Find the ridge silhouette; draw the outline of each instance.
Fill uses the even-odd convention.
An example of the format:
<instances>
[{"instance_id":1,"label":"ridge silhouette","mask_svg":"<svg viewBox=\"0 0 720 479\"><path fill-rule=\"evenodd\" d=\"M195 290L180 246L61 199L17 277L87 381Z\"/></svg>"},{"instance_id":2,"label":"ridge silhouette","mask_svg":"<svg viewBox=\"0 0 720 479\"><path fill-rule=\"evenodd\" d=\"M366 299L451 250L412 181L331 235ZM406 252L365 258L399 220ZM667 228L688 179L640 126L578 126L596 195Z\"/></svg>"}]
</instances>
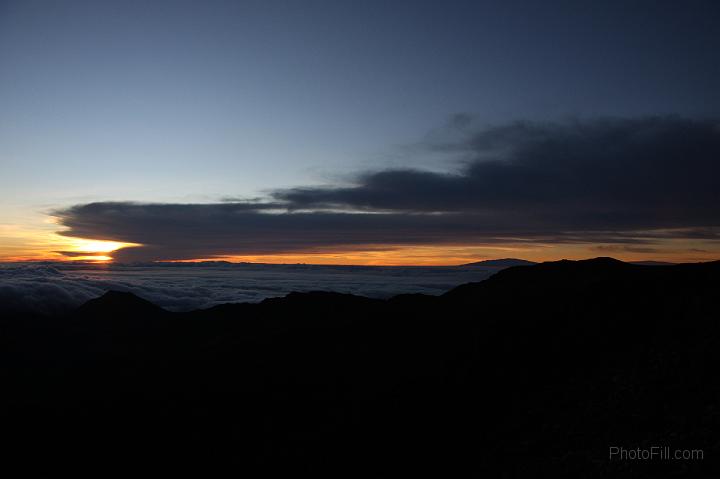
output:
<instances>
[{"instance_id":1,"label":"ridge silhouette","mask_svg":"<svg viewBox=\"0 0 720 479\"><path fill-rule=\"evenodd\" d=\"M105 477L124 476L131 472L217 476L230 471L256 477L276 477L283 474L320 477L404 477L417 474L453 477L468 473L498 477L712 477L720 473L720 407L718 403L720 352L720 262L663 266L633 265L605 257L582 261L562 261L507 268L482 282L462 285L441 296L403 295L384 300L327 292L296 293L255 303L228 304L186 313L169 313L129 293L108 292L65 317L5 318L0 321L5 391L2 400L3 435L13 440L5 455L32 468L41 465L31 457L41 457L55 468L71 467ZM609 446L632 448L648 445L703 449L704 461L627 462L607 460Z\"/></svg>"},{"instance_id":2,"label":"ridge silhouette","mask_svg":"<svg viewBox=\"0 0 720 479\"><path fill-rule=\"evenodd\" d=\"M513 258L504 258L502 259L483 260L481 261L473 262L462 265L463 266L478 266L501 267L506 267L538 264L534 262L521 259Z\"/></svg>"},{"instance_id":3,"label":"ridge silhouette","mask_svg":"<svg viewBox=\"0 0 720 479\"><path fill-rule=\"evenodd\" d=\"M125 292L110 290L99 297L88 301L82 305L76 310L75 314L80 315L107 314L117 315L130 314L151 314L164 312L164 310L149 301L145 300L130 292Z\"/></svg>"}]
</instances>

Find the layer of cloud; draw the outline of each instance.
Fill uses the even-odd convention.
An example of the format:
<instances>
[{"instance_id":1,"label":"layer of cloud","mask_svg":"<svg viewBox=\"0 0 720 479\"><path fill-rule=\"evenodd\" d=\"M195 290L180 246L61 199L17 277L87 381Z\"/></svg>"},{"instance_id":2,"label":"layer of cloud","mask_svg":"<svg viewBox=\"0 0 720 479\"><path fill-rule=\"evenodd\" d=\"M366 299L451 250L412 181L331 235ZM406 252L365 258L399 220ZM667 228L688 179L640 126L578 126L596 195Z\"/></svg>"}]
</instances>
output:
<instances>
[{"instance_id":1,"label":"layer of cloud","mask_svg":"<svg viewBox=\"0 0 720 479\"><path fill-rule=\"evenodd\" d=\"M331 291L383 298L403 293L440 294L459 284L484 279L497 270L493 268L459 267L377 267L233 264L153 264L126 266L118 265L95 265L76 263L56 263L49 265L0 264L0 311L28 312L55 314L67 311L110 290L131 292L169 310L184 311L210 307L218 304L240 302L256 302L269 297L283 296L294 291Z\"/></svg>"},{"instance_id":2,"label":"layer of cloud","mask_svg":"<svg viewBox=\"0 0 720 479\"><path fill-rule=\"evenodd\" d=\"M527 221L540 216L551 231L561 226L565 229L582 229L682 227L717 225L719 220L720 178L720 123L713 121L695 121L671 117L653 117L638 119L611 119L566 123L518 123L480 131L460 142L438 146L445 149L466 150L472 157L457 174L446 174L409 170L393 170L368 173L360 177L357 186L342 188L299 188L275 192L275 197L297 208L340 207L357 209L420 212L469 212L495 216L508 215Z\"/></svg>"},{"instance_id":3,"label":"layer of cloud","mask_svg":"<svg viewBox=\"0 0 720 479\"><path fill-rule=\"evenodd\" d=\"M720 239L720 124L713 120L692 120L674 117L649 117L636 119L608 119L554 123L520 122L467 134L463 140L432 146L438 150L462 152L469 158L454 173L400 169L366 172L350 187L302 187L274 191L266 202L226 202L215 204L141 204L125 202L81 204L55 213L69 236L143 244L114 253L115 259L131 261L356 249L386 245L530 243L613 243L646 246L662 238Z\"/></svg>"},{"instance_id":4,"label":"layer of cloud","mask_svg":"<svg viewBox=\"0 0 720 479\"><path fill-rule=\"evenodd\" d=\"M108 253L103 252L73 251L54 251L67 257L76 258L86 257L99 256L104 256Z\"/></svg>"}]
</instances>

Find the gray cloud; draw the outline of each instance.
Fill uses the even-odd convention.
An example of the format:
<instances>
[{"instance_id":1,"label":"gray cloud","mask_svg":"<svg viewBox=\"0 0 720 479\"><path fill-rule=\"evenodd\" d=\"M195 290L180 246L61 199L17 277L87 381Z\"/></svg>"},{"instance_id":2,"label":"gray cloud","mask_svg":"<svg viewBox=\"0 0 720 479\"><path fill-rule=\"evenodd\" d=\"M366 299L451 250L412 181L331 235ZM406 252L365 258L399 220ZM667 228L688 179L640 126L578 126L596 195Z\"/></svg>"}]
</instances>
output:
<instances>
[{"instance_id":1,"label":"gray cloud","mask_svg":"<svg viewBox=\"0 0 720 479\"><path fill-rule=\"evenodd\" d=\"M29 312L45 314L53 314L65 312L70 308L78 306L88 300L101 295L103 290L95 285L79 281L68 280L58 268L46 265L33 265L4 267L0 266L0 310L15 312Z\"/></svg>"},{"instance_id":2,"label":"gray cloud","mask_svg":"<svg viewBox=\"0 0 720 479\"><path fill-rule=\"evenodd\" d=\"M720 229L720 126L715 120L693 120L674 117L649 117L636 119L606 119L557 123L520 122L478 131L460 141L435 145L438 149L463 152L470 157L455 174L405 169L366 172L350 187L302 187L275 191L267 201L225 202L214 204L146 204L111 202L78 205L55 213L67 235L144 244L114 253L121 260L178 259L232 255L322 251L393 245L441 244L482 244L508 242L650 244L659 239L682 238L717 240ZM465 127L469 119L463 116L459 121Z\"/></svg>"},{"instance_id":3,"label":"gray cloud","mask_svg":"<svg viewBox=\"0 0 720 479\"><path fill-rule=\"evenodd\" d=\"M21 265L0 263L0 313L7 311L49 314L63 313L110 290L131 292L168 310L183 311L209 307L230 302L256 302L269 297L282 296L291 292L321 290L355 294L379 298L385 298L402 293L440 294L461 283L485 279L500 268L450 267L382 267L233 264L166 264L158 263L127 266L119 265L102 266L79 263L55 263L47 265Z\"/></svg>"},{"instance_id":4,"label":"gray cloud","mask_svg":"<svg viewBox=\"0 0 720 479\"><path fill-rule=\"evenodd\" d=\"M322 212L273 214L261 211L236 210L231 203L195 205L109 203L94 203L72 207L57 213L62 224L70 229L62 233L71 236L137 243L145 246L126 248L114 253L115 258L124 261L141 261L159 259L182 259L243 254L254 255L287 252L329 251L333 248L351 249L369 246L459 243L472 243L481 238L486 242L507 241L502 235L518 234L511 221L487 221L481 216L460 215L392 214L363 214ZM523 232L524 238L517 241L534 241L545 238L544 234L532 231L534 224L528 224Z\"/></svg>"},{"instance_id":5,"label":"gray cloud","mask_svg":"<svg viewBox=\"0 0 720 479\"><path fill-rule=\"evenodd\" d=\"M440 146L444 148L470 152L473 158L456 175L410 170L392 170L367 173L359 178L356 186L345 188L299 188L277 191L274 198L290 203L294 207L342 207L365 210L381 210L469 212L497 215L529 216L542 215L554 230L561 221L566 227L593 228L698 227L718 224L720 196L720 123L668 117L652 117L637 119L610 119L564 123L539 123L521 122L480 131L460 142Z\"/></svg>"},{"instance_id":6,"label":"gray cloud","mask_svg":"<svg viewBox=\"0 0 720 479\"><path fill-rule=\"evenodd\" d=\"M658 248L637 246L621 245L598 245L590 248L593 251L604 253L620 253L624 252L639 253L647 254L658 253L662 253Z\"/></svg>"},{"instance_id":7,"label":"gray cloud","mask_svg":"<svg viewBox=\"0 0 720 479\"><path fill-rule=\"evenodd\" d=\"M72 251L64 251L54 251L67 257L77 257L100 256L104 256L108 253L100 252L94 252Z\"/></svg>"}]
</instances>

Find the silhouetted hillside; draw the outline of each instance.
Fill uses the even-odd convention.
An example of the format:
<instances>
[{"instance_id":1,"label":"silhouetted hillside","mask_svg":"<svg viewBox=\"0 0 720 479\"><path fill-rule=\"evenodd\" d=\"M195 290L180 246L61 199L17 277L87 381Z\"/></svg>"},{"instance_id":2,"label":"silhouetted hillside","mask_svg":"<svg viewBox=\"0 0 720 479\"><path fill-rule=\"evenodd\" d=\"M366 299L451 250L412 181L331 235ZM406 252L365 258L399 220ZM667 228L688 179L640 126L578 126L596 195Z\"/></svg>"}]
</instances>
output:
<instances>
[{"instance_id":1,"label":"silhouetted hillside","mask_svg":"<svg viewBox=\"0 0 720 479\"><path fill-rule=\"evenodd\" d=\"M347 477L408 477L421 474L439 477L676 477L711 477L717 474L720 454L720 294L720 262L666 266L641 266L599 257L589 261L563 261L508 268L482 282L459 286L441 297L405 294L385 301L335 293L296 293L255 304L229 304L187 313L169 313L129 293L108 293L65 317L28 316L2 319L3 435L12 442L5 456L21 462L28 471L41 466L104 477L132 474L219 476L229 473L253 477L304 476ZM656 446L704 450L704 461L609 461L610 446L632 449Z\"/></svg>"},{"instance_id":2,"label":"silhouetted hillside","mask_svg":"<svg viewBox=\"0 0 720 479\"><path fill-rule=\"evenodd\" d=\"M135 316L139 316L160 314L165 311L150 302L127 292L109 291L98 298L90 300L77 309L74 315L81 316L92 316L96 315L115 316L122 315Z\"/></svg>"},{"instance_id":3,"label":"silhouetted hillside","mask_svg":"<svg viewBox=\"0 0 720 479\"><path fill-rule=\"evenodd\" d=\"M515 266L528 266L536 264L535 262L520 259L510 258L506 258L503 259L486 260L464 264L463 266L477 266L498 267L505 268Z\"/></svg>"}]
</instances>

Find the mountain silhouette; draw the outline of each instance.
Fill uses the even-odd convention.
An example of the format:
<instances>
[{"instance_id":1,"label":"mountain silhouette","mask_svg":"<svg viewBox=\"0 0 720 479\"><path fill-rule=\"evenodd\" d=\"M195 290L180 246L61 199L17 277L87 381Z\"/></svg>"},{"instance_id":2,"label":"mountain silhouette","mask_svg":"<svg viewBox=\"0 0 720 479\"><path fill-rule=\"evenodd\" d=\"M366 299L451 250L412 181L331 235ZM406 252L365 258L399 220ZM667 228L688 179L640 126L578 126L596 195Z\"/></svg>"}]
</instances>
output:
<instances>
[{"instance_id":1,"label":"mountain silhouette","mask_svg":"<svg viewBox=\"0 0 720 479\"><path fill-rule=\"evenodd\" d=\"M534 262L520 259L512 258L506 258L500 259L486 260L464 264L461 266L476 266L497 267L501 267L503 268L515 266L527 266L532 265L537 263Z\"/></svg>"},{"instance_id":2,"label":"mountain silhouette","mask_svg":"<svg viewBox=\"0 0 720 479\"><path fill-rule=\"evenodd\" d=\"M100 314L116 316L135 315L150 315L162 313L164 310L150 302L139 297L129 292L112 291L108 291L98 298L90 300L77 309L76 314L81 316L96 315Z\"/></svg>"},{"instance_id":3,"label":"mountain silhouette","mask_svg":"<svg viewBox=\"0 0 720 479\"><path fill-rule=\"evenodd\" d=\"M720 262L663 266L634 265L605 257L582 261L561 261L506 268L483 282L461 285L441 296L402 295L386 300L323 292L297 293L252 304L228 304L186 313L167 312L130 293L110 292L64 317L5 318L0 321L5 392L2 397L3 435L13 440L5 456L30 468L41 466L33 457L41 457L56 470L72 467L109 478L140 470L163 475L185 473L214 477L233 471L260 478L288 474L318 477L405 477L409 475L516 477L714 477L720 472L720 378L716 372L720 361ZM609 447L634 448L656 446L703 450L703 461L610 461Z\"/></svg>"}]
</instances>

